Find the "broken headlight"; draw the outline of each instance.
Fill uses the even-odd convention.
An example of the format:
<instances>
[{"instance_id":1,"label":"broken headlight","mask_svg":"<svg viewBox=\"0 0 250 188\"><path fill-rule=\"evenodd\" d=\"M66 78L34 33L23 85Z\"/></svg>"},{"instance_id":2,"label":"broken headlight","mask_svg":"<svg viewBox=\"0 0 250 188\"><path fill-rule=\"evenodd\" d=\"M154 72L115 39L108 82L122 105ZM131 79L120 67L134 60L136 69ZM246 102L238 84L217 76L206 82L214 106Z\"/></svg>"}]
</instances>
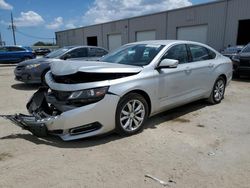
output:
<instances>
[{"instance_id":1,"label":"broken headlight","mask_svg":"<svg viewBox=\"0 0 250 188\"><path fill-rule=\"evenodd\" d=\"M104 97L107 92L109 87L102 87L98 88L94 88L85 90L76 91L71 93L71 94L68 98L68 100L72 101L83 102L93 102L98 101L104 98Z\"/></svg>"}]
</instances>

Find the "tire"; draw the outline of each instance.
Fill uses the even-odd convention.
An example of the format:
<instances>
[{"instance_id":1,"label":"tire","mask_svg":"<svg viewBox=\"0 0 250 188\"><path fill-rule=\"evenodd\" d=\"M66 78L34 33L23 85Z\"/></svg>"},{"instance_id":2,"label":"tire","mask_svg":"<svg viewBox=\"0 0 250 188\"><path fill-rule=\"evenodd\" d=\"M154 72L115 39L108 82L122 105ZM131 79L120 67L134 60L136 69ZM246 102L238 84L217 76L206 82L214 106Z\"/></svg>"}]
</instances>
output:
<instances>
[{"instance_id":1,"label":"tire","mask_svg":"<svg viewBox=\"0 0 250 188\"><path fill-rule=\"evenodd\" d=\"M115 121L116 119L116 132L122 136L128 136L133 135L139 132L143 127L146 120L148 116L148 105L144 97L139 94L135 93L130 93L121 98L119 102L117 107Z\"/></svg>"},{"instance_id":2,"label":"tire","mask_svg":"<svg viewBox=\"0 0 250 188\"><path fill-rule=\"evenodd\" d=\"M209 99L208 97L208 102L212 104L217 104L221 102L221 101L224 97L225 89L226 85L225 81L226 82L224 78L220 76L215 82L213 88L212 92L211 93Z\"/></svg>"},{"instance_id":3,"label":"tire","mask_svg":"<svg viewBox=\"0 0 250 188\"><path fill-rule=\"evenodd\" d=\"M45 80L45 77L46 73L50 70L48 69L44 71L41 75L41 83L43 86L47 86L47 84Z\"/></svg>"},{"instance_id":4,"label":"tire","mask_svg":"<svg viewBox=\"0 0 250 188\"><path fill-rule=\"evenodd\" d=\"M23 61L30 60L32 58L28 57L24 57Z\"/></svg>"}]
</instances>

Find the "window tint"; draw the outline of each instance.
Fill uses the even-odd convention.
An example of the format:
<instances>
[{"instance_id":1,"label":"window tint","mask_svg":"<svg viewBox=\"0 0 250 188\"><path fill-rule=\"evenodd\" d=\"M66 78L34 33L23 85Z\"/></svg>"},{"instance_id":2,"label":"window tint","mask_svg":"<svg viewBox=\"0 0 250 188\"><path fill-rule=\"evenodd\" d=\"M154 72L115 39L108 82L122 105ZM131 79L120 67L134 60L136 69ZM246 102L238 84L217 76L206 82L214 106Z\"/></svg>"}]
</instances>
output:
<instances>
[{"instance_id":1,"label":"window tint","mask_svg":"<svg viewBox=\"0 0 250 188\"><path fill-rule=\"evenodd\" d=\"M250 45L248 45L245 47L244 48L242 51L244 53L249 53L250 51Z\"/></svg>"},{"instance_id":2,"label":"window tint","mask_svg":"<svg viewBox=\"0 0 250 188\"><path fill-rule=\"evenodd\" d=\"M106 55L107 53L104 49L98 48L89 48L89 51L88 56L91 57L100 57Z\"/></svg>"},{"instance_id":3,"label":"window tint","mask_svg":"<svg viewBox=\"0 0 250 188\"><path fill-rule=\"evenodd\" d=\"M7 52L7 49L4 47L0 47L0 52Z\"/></svg>"},{"instance_id":4,"label":"window tint","mask_svg":"<svg viewBox=\"0 0 250 188\"><path fill-rule=\"evenodd\" d=\"M96 48L96 56L100 57L106 55L108 52L105 50L101 48Z\"/></svg>"},{"instance_id":5,"label":"window tint","mask_svg":"<svg viewBox=\"0 0 250 188\"><path fill-rule=\"evenodd\" d=\"M185 44L182 44L178 45L171 47L163 57L162 59L173 59L178 60L180 64L183 63L187 63L188 61L188 56L187 49Z\"/></svg>"},{"instance_id":6,"label":"window tint","mask_svg":"<svg viewBox=\"0 0 250 188\"><path fill-rule=\"evenodd\" d=\"M76 58L87 57L87 48L80 48L73 50L68 53L70 56L70 58Z\"/></svg>"},{"instance_id":7,"label":"window tint","mask_svg":"<svg viewBox=\"0 0 250 188\"><path fill-rule=\"evenodd\" d=\"M193 61L194 62L198 61L202 61L206 60L213 59L216 57L216 54L212 51L202 46L196 45L189 45L189 47Z\"/></svg>"},{"instance_id":8,"label":"window tint","mask_svg":"<svg viewBox=\"0 0 250 188\"><path fill-rule=\"evenodd\" d=\"M8 47L8 50L13 52L16 51L25 51L25 49L18 47Z\"/></svg>"}]
</instances>

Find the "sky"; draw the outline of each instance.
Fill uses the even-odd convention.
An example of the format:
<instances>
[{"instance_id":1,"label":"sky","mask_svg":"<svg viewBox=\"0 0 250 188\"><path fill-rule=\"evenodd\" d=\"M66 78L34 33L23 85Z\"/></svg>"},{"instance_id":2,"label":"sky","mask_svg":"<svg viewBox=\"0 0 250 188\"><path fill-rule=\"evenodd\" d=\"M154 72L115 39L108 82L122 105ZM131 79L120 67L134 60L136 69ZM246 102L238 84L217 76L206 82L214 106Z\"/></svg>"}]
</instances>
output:
<instances>
[{"instance_id":1,"label":"sky","mask_svg":"<svg viewBox=\"0 0 250 188\"><path fill-rule=\"evenodd\" d=\"M100 23L141 15L157 12L193 5L212 1L214 0L70 0L72 1L66 0L0 0L0 30L3 42L4 40L7 45L13 45L13 39L11 30L9 29L11 13L13 13L14 22L16 30L16 40L18 45L32 46L36 41L53 42L55 37L55 32L62 30Z\"/></svg>"}]
</instances>

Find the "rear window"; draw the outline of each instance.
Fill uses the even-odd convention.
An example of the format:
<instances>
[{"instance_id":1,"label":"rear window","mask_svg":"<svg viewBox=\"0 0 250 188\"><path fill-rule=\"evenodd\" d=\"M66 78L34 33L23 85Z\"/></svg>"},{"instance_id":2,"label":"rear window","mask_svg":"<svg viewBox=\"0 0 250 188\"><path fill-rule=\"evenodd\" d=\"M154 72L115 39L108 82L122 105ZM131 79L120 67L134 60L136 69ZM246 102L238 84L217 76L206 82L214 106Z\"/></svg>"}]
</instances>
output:
<instances>
[{"instance_id":1,"label":"rear window","mask_svg":"<svg viewBox=\"0 0 250 188\"><path fill-rule=\"evenodd\" d=\"M208 60L213 59L216 57L216 53L211 50L208 49L202 46L196 45L191 45L193 44L189 45L188 44L191 53L192 59L193 62L200 61Z\"/></svg>"},{"instance_id":2,"label":"rear window","mask_svg":"<svg viewBox=\"0 0 250 188\"><path fill-rule=\"evenodd\" d=\"M108 52L101 48L89 48L89 54L88 52L89 57L101 57L107 54Z\"/></svg>"},{"instance_id":3,"label":"rear window","mask_svg":"<svg viewBox=\"0 0 250 188\"><path fill-rule=\"evenodd\" d=\"M241 52L245 53L249 53L250 51L250 45L247 45L246 48L245 46Z\"/></svg>"},{"instance_id":4,"label":"rear window","mask_svg":"<svg viewBox=\"0 0 250 188\"><path fill-rule=\"evenodd\" d=\"M11 51L27 51L25 49L18 47L8 47L8 50Z\"/></svg>"}]
</instances>

